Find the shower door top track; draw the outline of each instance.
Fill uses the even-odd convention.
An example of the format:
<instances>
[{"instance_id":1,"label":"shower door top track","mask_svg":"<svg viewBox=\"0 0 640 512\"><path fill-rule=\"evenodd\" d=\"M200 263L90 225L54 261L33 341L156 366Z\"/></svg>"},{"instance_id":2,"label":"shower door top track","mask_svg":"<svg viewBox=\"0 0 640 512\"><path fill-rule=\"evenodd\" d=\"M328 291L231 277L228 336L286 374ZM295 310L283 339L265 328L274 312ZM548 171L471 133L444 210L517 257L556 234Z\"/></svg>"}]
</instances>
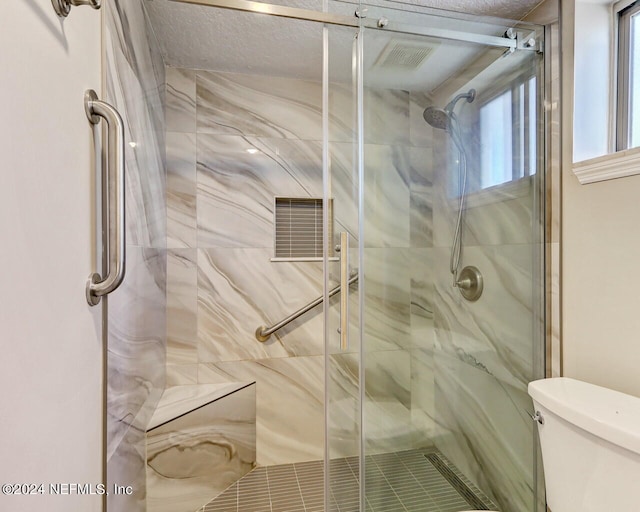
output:
<instances>
[{"instance_id":1,"label":"shower door top track","mask_svg":"<svg viewBox=\"0 0 640 512\"><path fill-rule=\"evenodd\" d=\"M374 28L386 31L412 34L448 40L460 41L515 50L525 50L534 51L536 46L531 44L531 37L525 37L523 43L518 37L512 38L429 27L397 23L384 19L374 19L360 18L336 14L245 0L169 0L176 3L182 3L270 15L273 16L317 22L341 26Z\"/></svg>"}]
</instances>

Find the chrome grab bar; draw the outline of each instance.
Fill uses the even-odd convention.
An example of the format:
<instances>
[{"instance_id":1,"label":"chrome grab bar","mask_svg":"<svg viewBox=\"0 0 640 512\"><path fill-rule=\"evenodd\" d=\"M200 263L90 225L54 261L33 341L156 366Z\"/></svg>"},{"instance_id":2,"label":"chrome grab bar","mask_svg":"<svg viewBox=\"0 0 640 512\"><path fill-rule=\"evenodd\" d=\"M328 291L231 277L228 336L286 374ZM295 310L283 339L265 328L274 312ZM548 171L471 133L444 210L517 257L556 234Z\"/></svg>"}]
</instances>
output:
<instances>
[{"instance_id":1,"label":"chrome grab bar","mask_svg":"<svg viewBox=\"0 0 640 512\"><path fill-rule=\"evenodd\" d=\"M259 326L255 332L256 339L261 342L266 342L270 337L274 333L294 320L323 302L323 296L319 297L302 308L293 313L281 321L268 328L265 326ZM332 297L341 290L341 285L339 285L329 291L328 296ZM358 275L356 272L348 281L349 286L358 281Z\"/></svg>"},{"instance_id":2,"label":"chrome grab bar","mask_svg":"<svg viewBox=\"0 0 640 512\"><path fill-rule=\"evenodd\" d=\"M109 230L103 230L103 234L108 231L107 245L109 254L107 275L103 278L97 273L90 274L86 289L86 297L89 304L95 307L100 301L101 297L117 289L124 279L126 258L125 250L125 196L124 192L125 182L124 125L122 118L116 109L107 103L98 99L94 90L88 90L85 94L85 110L90 123L97 124L103 118L107 123L107 136L108 148L107 155L108 175L102 182L107 189L103 196L107 198L108 207L103 214L103 222L108 224Z\"/></svg>"},{"instance_id":3,"label":"chrome grab bar","mask_svg":"<svg viewBox=\"0 0 640 512\"><path fill-rule=\"evenodd\" d=\"M101 0L51 0L54 9L58 16L63 18L67 17L70 12L72 6L76 6L87 5L95 9L100 9L101 5Z\"/></svg>"}]
</instances>

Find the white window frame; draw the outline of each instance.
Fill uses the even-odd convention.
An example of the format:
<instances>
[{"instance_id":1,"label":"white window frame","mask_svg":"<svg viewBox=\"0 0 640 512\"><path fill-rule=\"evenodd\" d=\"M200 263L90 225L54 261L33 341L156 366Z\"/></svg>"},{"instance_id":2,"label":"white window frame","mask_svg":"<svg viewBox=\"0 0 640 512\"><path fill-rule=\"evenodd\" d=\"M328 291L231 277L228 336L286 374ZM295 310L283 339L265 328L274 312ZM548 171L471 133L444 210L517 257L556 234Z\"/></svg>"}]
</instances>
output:
<instances>
[{"instance_id":1,"label":"white window frame","mask_svg":"<svg viewBox=\"0 0 640 512\"><path fill-rule=\"evenodd\" d=\"M574 41L575 45L573 98L574 102L574 132L573 173L582 185L623 178L640 174L640 147L622 150L618 150L617 130L618 122L618 51L619 47L618 28L618 13L632 5L637 0L621 0L613 4L606 0L576 0L576 12L582 8L599 4L606 5L609 16L601 18L602 25L595 32L591 26L588 30L583 30L578 37L578 26L575 27ZM576 91L581 85L576 79L576 69L586 66L591 68L595 65L597 73L606 73L609 79L609 84L606 94L608 104L606 116L593 115L587 118L592 123L606 123L608 133L606 150L598 151L591 156L587 156L581 153L576 154L576 138L581 126L575 123L576 111L592 110L588 99L578 95ZM593 41L588 38L592 32L601 33L605 25L609 44L609 60L592 62L589 51L577 51L588 47ZM598 144L600 140L593 140L592 143ZM584 145L584 140L580 143Z\"/></svg>"},{"instance_id":2,"label":"white window frame","mask_svg":"<svg viewBox=\"0 0 640 512\"><path fill-rule=\"evenodd\" d=\"M616 106L615 110L616 118L616 151L622 151L630 149L630 120L629 115L631 110L630 97L631 53L630 49L631 41L631 19L633 15L640 13L640 1L629 1L619 2L614 5L616 30L614 32L616 36L617 56L616 60L617 64L616 77L617 82L616 93Z\"/></svg>"}]
</instances>

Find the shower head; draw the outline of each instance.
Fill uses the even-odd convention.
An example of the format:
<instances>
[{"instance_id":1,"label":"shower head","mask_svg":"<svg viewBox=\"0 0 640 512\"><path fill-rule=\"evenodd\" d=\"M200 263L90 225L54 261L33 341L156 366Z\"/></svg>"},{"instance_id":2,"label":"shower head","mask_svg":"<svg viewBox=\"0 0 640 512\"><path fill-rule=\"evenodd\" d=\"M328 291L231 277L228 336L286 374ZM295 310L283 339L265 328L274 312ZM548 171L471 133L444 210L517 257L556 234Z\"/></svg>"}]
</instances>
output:
<instances>
[{"instance_id":1,"label":"shower head","mask_svg":"<svg viewBox=\"0 0 640 512\"><path fill-rule=\"evenodd\" d=\"M474 101L476 94L476 89L472 89L465 93L459 94L450 102L446 105L444 109L432 106L426 108L423 113L423 117L428 124L435 128L449 131L452 123L452 117L453 111L458 101L465 98L469 104Z\"/></svg>"},{"instance_id":2,"label":"shower head","mask_svg":"<svg viewBox=\"0 0 640 512\"><path fill-rule=\"evenodd\" d=\"M451 123L451 118L450 113L446 110L437 107L431 106L424 109L423 116L426 122L431 126L437 129L448 131Z\"/></svg>"}]
</instances>

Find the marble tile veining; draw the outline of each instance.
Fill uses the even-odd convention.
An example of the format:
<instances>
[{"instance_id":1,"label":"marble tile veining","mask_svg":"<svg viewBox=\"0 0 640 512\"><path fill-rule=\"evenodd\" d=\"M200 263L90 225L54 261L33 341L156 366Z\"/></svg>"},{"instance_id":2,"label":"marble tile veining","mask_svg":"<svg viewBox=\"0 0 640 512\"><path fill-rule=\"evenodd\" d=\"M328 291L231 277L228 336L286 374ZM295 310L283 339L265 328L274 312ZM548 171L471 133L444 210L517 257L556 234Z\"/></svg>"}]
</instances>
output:
<instances>
[{"instance_id":1,"label":"marble tile veining","mask_svg":"<svg viewBox=\"0 0 640 512\"><path fill-rule=\"evenodd\" d=\"M328 404L329 428L328 435L330 456L333 458L342 457L357 456L360 450L360 411L359 376L360 366L358 354L343 354L337 353L329 356L328 373Z\"/></svg>"},{"instance_id":2,"label":"marble tile veining","mask_svg":"<svg viewBox=\"0 0 640 512\"><path fill-rule=\"evenodd\" d=\"M434 249L420 248L412 248L409 255L411 268L410 284L411 298L411 337L413 346L422 346L427 345L433 348L433 322L435 306L434 301L434 288L435 274ZM419 324L413 325L419 320Z\"/></svg>"},{"instance_id":3,"label":"marble tile veining","mask_svg":"<svg viewBox=\"0 0 640 512\"><path fill-rule=\"evenodd\" d=\"M532 458L533 426L526 412L532 407L525 391L513 387L482 371L443 354L436 356L436 406L439 418L447 427L448 434L438 438L437 447L477 485L490 494L503 510L522 512L533 510L533 462ZM457 400L449 400L452 395Z\"/></svg>"},{"instance_id":4,"label":"marble tile veining","mask_svg":"<svg viewBox=\"0 0 640 512\"><path fill-rule=\"evenodd\" d=\"M164 96L165 70L160 52L141 0L113 0L104 4L104 56L106 83L104 99L116 107L124 120L126 141L137 144L125 144L127 221L127 271L121 287L108 297L108 321L107 484L131 485L134 494L108 495L108 509L114 512L145 512L146 488L144 465L144 430L164 387L166 338L166 206Z\"/></svg>"},{"instance_id":5,"label":"marble tile veining","mask_svg":"<svg viewBox=\"0 0 640 512\"><path fill-rule=\"evenodd\" d=\"M434 104L432 98L427 94L422 92L410 91L410 108L409 112L410 122L410 139L411 145L424 148L428 148L432 147L434 143L433 138L433 128L425 122L423 115L425 108Z\"/></svg>"},{"instance_id":6,"label":"marble tile veining","mask_svg":"<svg viewBox=\"0 0 640 512\"><path fill-rule=\"evenodd\" d=\"M167 364L172 365L197 363L198 346L197 321L197 249L172 249L167 251Z\"/></svg>"},{"instance_id":7,"label":"marble tile veining","mask_svg":"<svg viewBox=\"0 0 640 512\"><path fill-rule=\"evenodd\" d=\"M248 359L259 359L303 355L318 355L323 352L322 333L322 312L320 308L315 308L276 333L265 343L257 342L254 331L260 326L274 324L322 294L322 262L270 262L270 250L260 249L211 249L198 251L198 346L200 362L211 362ZM242 316L230 315L229 311L242 311Z\"/></svg>"},{"instance_id":8,"label":"marble tile veining","mask_svg":"<svg viewBox=\"0 0 640 512\"><path fill-rule=\"evenodd\" d=\"M164 387L166 336L165 324L166 312L165 286L166 266L166 256L164 251L130 247L127 256L127 276L120 288L109 296L109 316L108 321L109 341L108 364L108 456L112 455L125 433L132 426L141 431L145 429Z\"/></svg>"},{"instance_id":9,"label":"marble tile veining","mask_svg":"<svg viewBox=\"0 0 640 512\"><path fill-rule=\"evenodd\" d=\"M410 312L411 300L410 284L411 280L409 262L410 256L409 249L365 249L365 295L364 300L365 306L364 339L366 350L371 351L378 351L409 347L411 338Z\"/></svg>"},{"instance_id":10,"label":"marble tile veining","mask_svg":"<svg viewBox=\"0 0 640 512\"><path fill-rule=\"evenodd\" d=\"M359 235L358 222L359 217L357 208L359 184L358 179L358 170L356 152L356 145L352 143L333 142L329 144L330 166L330 186L334 207L334 232L347 231L353 240L353 244L357 244Z\"/></svg>"},{"instance_id":11,"label":"marble tile veining","mask_svg":"<svg viewBox=\"0 0 640 512\"><path fill-rule=\"evenodd\" d=\"M147 431L154 429L177 418L215 401L222 399L253 384L251 383L235 383L202 384L189 386L179 386L166 389L160 399L152 417L147 426Z\"/></svg>"},{"instance_id":12,"label":"marble tile veining","mask_svg":"<svg viewBox=\"0 0 640 512\"><path fill-rule=\"evenodd\" d=\"M260 138L257 148L275 163L280 172L279 180L272 184L272 188L281 195L279 191L283 186L283 181L287 180L292 183L283 187L297 193L299 186L304 192L304 197L322 198L323 194L322 155L323 146L321 141L270 138Z\"/></svg>"},{"instance_id":13,"label":"marble tile veining","mask_svg":"<svg viewBox=\"0 0 640 512\"><path fill-rule=\"evenodd\" d=\"M256 452L255 413L255 385L251 385L222 396L216 400L147 431L146 438L146 468L148 487L147 512L192 512L205 504L252 469L255 465ZM175 403L163 406L164 413L179 412ZM205 399L203 392L197 397L195 391L188 400ZM204 386L188 387L194 391ZM174 388L175 393L181 392L180 388ZM218 389L218 394L224 390Z\"/></svg>"},{"instance_id":14,"label":"marble tile veining","mask_svg":"<svg viewBox=\"0 0 640 512\"><path fill-rule=\"evenodd\" d=\"M252 380L256 380L256 409L257 461L259 465L277 464L313 460L323 457L323 425L324 397L323 356L318 356L305 357L237 361L202 364L199 370L199 381L205 383Z\"/></svg>"},{"instance_id":15,"label":"marble tile veining","mask_svg":"<svg viewBox=\"0 0 640 512\"><path fill-rule=\"evenodd\" d=\"M166 246L165 153L165 143L161 96L163 92L164 77L153 74L157 45L152 34L146 31L146 12L141 1L137 0L125 6L123 1L118 0L107 14L108 31L105 47L105 58L110 71L106 74L107 82L105 99L118 109L124 120L125 140L136 144L125 144L126 180L125 186L127 244L158 248ZM123 26L138 27L135 31L123 30Z\"/></svg>"},{"instance_id":16,"label":"marble tile veining","mask_svg":"<svg viewBox=\"0 0 640 512\"><path fill-rule=\"evenodd\" d=\"M365 355L366 372L365 373L366 393L372 400L380 402L397 402L409 410L411 405L410 360L411 353L406 350L385 351L370 352Z\"/></svg>"},{"instance_id":17,"label":"marble tile veining","mask_svg":"<svg viewBox=\"0 0 640 512\"><path fill-rule=\"evenodd\" d=\"M321 116L322 92L321 83L309 81L259 75L207 72L197 72L197 124L199 133L208 133L315 140L322 140L322 125Z\"/></svg>"},{"instance_id":18,"label":"marble tile veining","mask_svg":"<svg viewBox=\"0 0 640 512\"><path fill-rule=\"evenodd\" d=\"M388 146L368 144L364 147L365 196L364 217L365 221L364 234L366 247L408 247L410 242L410 180L408 148L400 146Z\"/></svg>"},{"instance_id":19,"label":"marble tile veining","mask_svg":"<svg viewBox=\"0 0 640 512\"><path fill-rule=\"evenodd\" d=\"M197 378L198 364L166 364L166 388L177 386L197 384Z\"/></svg>"},{"instance_id":20,"label":"marble tile veining","mask_svg":"<svg viewBox=\"0 0 640 512\"><path fill-rule=\"evenodd\" d=\"M273 179L277 170L268 156L258 150L255 154L247 153L248 149L255 149L253 141L244 137L199 134L198 139L198 244L199 248L210 247L273 247L273 198L277 182ZM301 195L301 189L295 196Z\"/></svg>"},{"instance_id":21,"label":"marble tile veining","mask_svg":"<svg viewBox=\"0 0 640 512\"><path fill-rule=\"evenodd\" d=\"M452 286L450 278L442 267L448 264L448 249L436 249L435 258L438 269L435 290L436 306L435 319L436 345L437 349L465 360L473 365L484 367L489 373L514 386L526 391L526 385L533 378L532 367L533 297L533 246L525 245L481 248L467 248L465 255L465 264L473 264L483 271L485 285L482 298L474 303L466 302Z\"/></svg>"},{"instance_id":22,"label":"marble tile veining","mask_svg":"<svg viewBox=\"0 0 640 512\"><path fill-rule=\"evenodd\" d=\"M433 174L433 153L432 149L414 148L409 148L410 184L410 202L409 206L410 216L410 247L429 247L433 246Z\"/></svg>"},{"instance_id":23,"label":"marble tile veining","mask_svg":"<svg viewBox=\"0 0 640 512\"><path fill-rule=\"evenodd\" d=\"M131 426L120 440L117 446L113 447L113 452L109 460L107 469L109 480L108 488L112 488L113 484L132 486L133 494L117 494L110 492L107 498L107 509L116 511L137 512L147 512L146 501L147 493L145 473L145 443L144 430Z\"/></svg>"},{"instance_id":24,"label":"marble tile veining","mask_svg":"<svg viewBox=\"0 0 640 512\"><path fill-rule=\"evenodd\" d=\"M416 432L416 443L417 447L433 444L433 440L442 436L444 430L439 423L436 407L434 367L434 350L426 348L412 348L411 353L411 405L410 412L412 425Z\"/></svg>"},{"instance_id":25,"label":"marble tile veining","mask_svg":"<svg viewBox=\"0 0 640 512\"><path fill-rule=\"evenodd\" d=\"M410 142L409 117L409 91L390 89L382 89L367 87L365 82L364 101L364 137L365 143L394 145L395 146L408 146Z\"/></svg>"},{"instance_id":26,"label":"marble tile veining","mask_svg":"<svg viewBox=\"0 0 640 512\"><path fill-rule=\"evenodd\" d=\"M418 439L418 431L414 427L411 421L411 388L410 353L403 350L370 353L365 357L366 377L366 397L364 406L365 428L364 433L366 450L367 454L382 453L397 450L404 450L414 448Z\"/></svg>"},{"instance_id":27,"label":"marble tile veining","mask_svg":"<svg viewBox=\"0 0 640 512\"><path fill-rule=\"evenodd\" d=\"M167 132L167 248L197 248L197 234L196 201L197 193L196 170L196 134L190 134L174 132Z\"/></svg>"},{"instance_id":28,"label":"marble tile veining","mask_svg":"<svg viewBox=\"0 0 640 512\"><path fill-rule=\"evenodd\" d=\"M196 73L194 70L166 67L166 73L167 89L166 93L167 97L166 102L166 125L168 131L192 133L196 133Z\"/></svg>"},{"instance_id":29,"label":"marble tile veining","mask_svg":"<svg viewBox=\"0 0 640 512\"><path fill-rule=\"evenodd\" d=\"M535 197L534 192L535 180L525 180L519 183L518 197L508 196L502 198L499 190L492 192L493 197L485 204L474 206L471 201L465 219L465 230L463 235L468 246L483 245L532 244L536 242L537 227L540 221L535 218Z\"/></svg>"},{"instance_id":30,"label":"marble tile veining","mask_svg":"<svg viewBox=\"0 0 640 512\"><path fill-rule=\"evenodd\" d=\"M277 140L225 135L198 134L197 176L198 188L198 244L199 248L212 247L273 247L273 233L274 197L322 197L321 145L313 142L298 141L282 142Z\"/></svg>"}]
</instances>

